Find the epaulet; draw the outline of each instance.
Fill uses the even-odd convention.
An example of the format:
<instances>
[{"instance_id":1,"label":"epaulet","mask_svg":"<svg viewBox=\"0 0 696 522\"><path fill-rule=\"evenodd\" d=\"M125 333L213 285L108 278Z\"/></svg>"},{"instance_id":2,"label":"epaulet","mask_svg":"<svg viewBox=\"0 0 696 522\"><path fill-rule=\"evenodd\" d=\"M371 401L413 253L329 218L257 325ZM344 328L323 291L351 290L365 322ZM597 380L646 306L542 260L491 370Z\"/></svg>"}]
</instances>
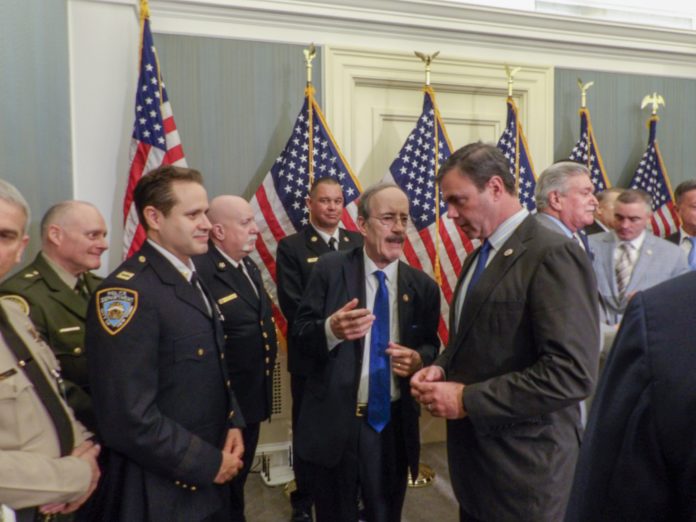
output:
<instances>
[{"instance_id":1,"label":"epaulet","mask_svg":"<svg viewBox=\"0 0 696 522\"><path fill-rule=\"evenodd\" d=\"M6 293L17 292L23 292L23 291L37 282L43 280L43 278L39 271L30 266L25 268L3 282L2 288Z\"/></svg>"},{"instance_id":2,"label":"epaulet","mask_svg":"<svg viewBox=\"0 0 696 522\"><path fill-rule=\"evenodd\" d=\"M111 275L108 279L114 279L122 281L129 281L136 277L147 265L147 260L145 255L136 255L128 259L115 271Z\"/></svg>"}]
</instances>

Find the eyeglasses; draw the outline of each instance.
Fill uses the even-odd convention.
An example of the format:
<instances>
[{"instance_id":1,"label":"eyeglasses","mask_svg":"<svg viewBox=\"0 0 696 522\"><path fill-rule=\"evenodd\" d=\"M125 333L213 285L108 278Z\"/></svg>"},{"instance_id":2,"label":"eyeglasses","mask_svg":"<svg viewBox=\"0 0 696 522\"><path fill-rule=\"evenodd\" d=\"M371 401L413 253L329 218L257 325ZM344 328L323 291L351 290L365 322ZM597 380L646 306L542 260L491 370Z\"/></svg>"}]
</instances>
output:
<instances>
[{"instance_id":1,"label":"eyeglasses","mask_svg":"<svg viewBox=\"0 0 696 522\"><path fill-rule=\"evenodd\" d=\"M409 217L405 215L386 214L382 216L369 216L369 218L373 218L379 221L384 227L393 228L398 221L402 227L407 228L409 221Z\"/></svg>"}]
</instances>

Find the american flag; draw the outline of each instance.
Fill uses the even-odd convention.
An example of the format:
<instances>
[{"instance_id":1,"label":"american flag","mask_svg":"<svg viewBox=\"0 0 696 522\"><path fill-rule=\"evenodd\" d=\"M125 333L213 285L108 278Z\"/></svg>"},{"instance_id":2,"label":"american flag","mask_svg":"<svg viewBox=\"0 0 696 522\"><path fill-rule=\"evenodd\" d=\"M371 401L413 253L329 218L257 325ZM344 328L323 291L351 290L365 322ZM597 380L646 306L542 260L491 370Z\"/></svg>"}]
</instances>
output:
<instances>
[{"instance_id":1,"label":"american flag","mask_svg":"<svg viewBox=\"0 0 696 522\"><path fill-rule=\"evenodd\" d=\"M391 166L384 181L395 181L407 194L410 202L410 214L412 223L407 230L408 239L404 246L404 253L407 263L433 276L440 286L442 295L441 315L438 330L441 341L446 345L448 338L447 324L449 309L457 279L461 271L462 261L473 249L473 245L462 231L446 215L446 206L435 182L435 177L440 165L450 156L452 148L435 102L435 94L431 87L426 86L422 113Z\"/></svg>"},{"instance_id":2,"label":"american flag","mask_svg":"<svg viewBox=\"0 0 696 522\"><path fill-rule=\"evenodd\" d=\"M649 130L649 137L648 146L630 183L630 187L645 190L652 198L653 215L651 221L653 233L658 236L665 237L677 231L680 225L680 221L673 202L673 195L668 175L661 155L656 137L656 129L659 118L654 115L648 120Z\"/></svg>"},{"instance_id":3,"label":"american flag","mask_svg":"<svg viewBox=\"0 0 696 522\"><path fill-rule=\"evenodd\" d=\"M142 30L139 77L137 87L135 107L135 117L130 152L130 173L123 206L124 218L124 235L123 240L124 256L128 257L140 248L145 238L145 233L139 221L133 200L133 191L141 177L159 166L166 165L187 166L163 80L161 75L151 32L146 2L141 9L141 22Z\"/></svg>"},{"instance_id":4,"label":"american flag","mask_svg":"<svg viewBox=\"0 0 696 522\"><path fill-rule=\"evenodd\" d=\"M580 137L569 156L569 160L585 165L590 171L592 180L596 193L602 192L611 186L606 175L602 159L594 134L591 122L589 110L583 106L579 112L581 120L580 133Z\"/></svg>"},{"instance_id":5,"label":"american flag","mask_svg":"<svg viewBox=\"0 0 696 522\"><path fill-rule=\"evenodd\" d=\"M497 146L505 155L510 164L510 171L515 178L518 188L518 193L521 204L531 211L535 209L534 193L536 184L536 177L522 126L518 116L518 110L512 97L507 98L507 118L506 127L499 140Z\"/></svg>"},{"instance_id":6,"label":"american flag","mask_svg":"<svg viewBox=\"0 0 696 522\"><path fill-rule=\"evenodd\" d=\"M309 211L305 203L312 179L327 176L337 179L342 186L344 198L343 227L350 230L358 230L355 224L357 217L357 200L361 192L361 187L331 134L321 110L315 100L313 86L308 86L305 91L304 104L295 122L290 138L256 192L251 201L257 223L265 223L267 227L261 227L253 255L262 272L265 285L273 300L277 302L275 257L278 242L286 236L294 233L309 223ZM273 312L281 332L285 335L288 324L275 304Z\"/></svg>"}]
</instances>

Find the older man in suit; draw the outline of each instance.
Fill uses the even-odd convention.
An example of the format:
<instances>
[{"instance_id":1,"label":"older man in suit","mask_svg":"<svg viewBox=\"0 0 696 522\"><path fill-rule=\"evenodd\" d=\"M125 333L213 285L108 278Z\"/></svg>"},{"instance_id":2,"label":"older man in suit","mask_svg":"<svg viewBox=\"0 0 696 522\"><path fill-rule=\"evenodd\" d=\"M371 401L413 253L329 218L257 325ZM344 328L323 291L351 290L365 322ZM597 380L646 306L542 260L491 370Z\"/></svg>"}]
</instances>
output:
<instances>
[{"instance_id":1,"label":"older man in suit","mask_svg":"<svg viewBox=\"0 0 696 522\"><path fill-rule=\"evenodd\" d=\"M494 146L478 142L459 149L443 165L437 178L450 216L470 238L482 240L482 246L467 258L457 285L451 315L449 344L431 367L422 369L412 379L412 394L434 414L447 419L447 438L450 473L462 521L557 521L563 519L582 431L579 402L590 394L596 377L599 334L595 279L589 259L577 243L540 225L520 204L506 157Z\"/></svg>"},{"instance_id":2,"label":"older man in suit","mask_svg":"<svg viewBox=\"0 0 696 522\"><path fill-rule=\"evenodd\" d=\"M539 223L578 242L591 258L593 256L588 243L587 237L583 231L584 227L592 223L594 219L593 215L597 207L597 200L594 195L594 186L591 180L589 170L584 165L568 161L564 161L552 165L543 172L537 181L535 192L535 199L538 212L536 216Z\"/></svg>"},{"instance_id":3,"label":"older man in suit","mask_svg":"<svg viewBox=\"0 0 696 522\"><path fill-rule=\"evenodd\" d=\"M358 226L365 242L364 248L328 254L318 260L300 304L292 333L297 344L313 362L297 425L297 452L309 465L314 476L313 494L318 522L357 522L358 516L357 495L363 498L367 522L400 522L409 469L413 476L417 475L419 453L418 406L409 394L409 376L434 359L439 347L437 332L439 308L439 291L434 281L425 274L399 261L409 220L409 204L406 194L393 183L372 186L362 193L359 207Z\"/></svg>"},{"instance_id":4,"label":"older man in suit","mask_svg":"<svg viewBox=\"0 0 696 522\"><path fill-rule=\"evenodd\" d=\"M101 256L108 246L106 240L107 228L99 210L90 203L70 200L56 204L45 213L41 222L41 250L33 261L1 285L0 293L10 296L25 308L43 339L51 348L60 362L67 385L68 402L81 422L94 431L96 427L90 401L86 353L84 346L85 322L89 298L102 279L91 272L101 267Z\"/></svg>"},{"instance_id":5,"label":"older man in suit","mask_svg":"<svg viewBox=\"0 0 696 522\"><path fill-rule=\"evenodd\" d=\"M0 300L0 471L0 520L3 512L2 504L16 509L15 518L18 522L33 522L42 518L38 511L45 515L73 513L87 499L96 486L99 475L96 459L101 448L88 439L91 435L75 418L61 395L60 366L54 355L42 339L29 318L27 310L22 310L15 299L5 297ZM0 278L4 277L19 260L28 241L26 230L29 219L29 208L23 196L10 183L0 180Z\"/></svg>"},{"instance_id":6,"label":"older man in suit","mask_svg":"<svg viewBox=\"0 0 696 522\"><path fill-rule=\"evenodd\" d=\"M691 270L696 270L696 180L688 180L678 185L674 193L675 205L680 218L681 224L680 229L676 232L668 237L667 240L680 246L685 252L688 257L689 266Z\"/></svg>"},{"instance_id":7,"label":"older man in suit","mask_svg":"<svg viewBox=\"0 0 696 522\"><path fill-rule=\"evenodd\" d=\"M630 298L638 291L646 289L689 270L686 255L679 247L663 239L656 237L646 230L652 213L650 195L638 189L629 189L620 194L615 204L615 231L590 236L590 246L595 254L593 264L597 279L601 302L602 322L613 327L619 324Z\"/></svg>"},{"instance_id":8,"label":"older man in suit","mask_svg":"<svg viewBox=\"0 0 696 522\"><path fill-rule=\"evenodd\" d=\"M639 293L629 303L613 348L598 387L578 462L566 518L567 522L624 522L696 521L696 496L693 491L696 480L696 447L694 443L696 390L692 383L696 370L696 354L692 333L696 315L696 274L688 273Z\"/></svg>"},{"instance_id":9,"label":"older man in suit","mask_svg":"<svg viewBox=\"0 0 696 522\"><path fill-rule=\"evenodd\" d=\"M278 299L280 308L287 320L289 332L291 331L302 294L307 286L312 270L321 256L336 250L350 250L362 245L362 236L357 232L345 230L339 226L344 208L344 199L341 185L335 177L318 177L314 181L306 200L306 204L309 211L309 224L301 230L284 238L279 242L276 259ZM297 447L297 434L296 427L307 377L314 363L312 359L304 355L292 338L288 335L287 367L290 374L292 403L293 446ZM311 522L312 499L309 492L311 488L311 477L301 457L295 452L293 456L293 469L295 476L296 490L291 493L290 498L293 510L292 522Z\"/></svg>"},{"instance_id":10,"label":"older man in suit","mask_svg":"<svg viewBox=\"0 0 696 522\"><path fill-rule=\"evenodd\" d=\"M195 257L194 262L201 277L222 312L225 338L225 358L232 387L243 413L246 425L242 432L244 444L244 466L238 476L231 481L231 513L230 522L244 522L244 486L253 461L259 438L261 422L270 419L273 399L272 385L277 348L275 324L272 314L271 301L264 287L259 270L248 255L253 251L258 232L251 205L240 196L224 195L212 199L207 216L211 223L211 241L207 254Z\"/></svg>"}]
</instances>

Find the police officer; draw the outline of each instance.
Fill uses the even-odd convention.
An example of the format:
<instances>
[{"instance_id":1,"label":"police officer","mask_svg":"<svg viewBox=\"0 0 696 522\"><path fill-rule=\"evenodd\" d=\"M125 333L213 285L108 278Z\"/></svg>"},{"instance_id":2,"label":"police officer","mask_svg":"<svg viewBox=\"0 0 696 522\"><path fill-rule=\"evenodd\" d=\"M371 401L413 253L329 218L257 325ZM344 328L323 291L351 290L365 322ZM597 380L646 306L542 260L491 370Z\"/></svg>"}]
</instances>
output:
<instances>
[{"instance_id":1,"label":"police officer","mask_svg":"<svg viewBox=\"0 0 696 522\"><path fill-rule=\"evenodd\" d=\"M104 473L107 486L106 512L102 520L188 522L225 519L227 497L222 484L232 479L242 467L243 445L241 431L243 421L224 364L223 340L218 307L198 279L191 256L207 252L210 224L206 216L208 201L200 173L192 169L167 166L156 169L141 178L134 191L134 200L140 221L147 233L147 239L140 250L106 278L93 297L88 312L86 345L90 354L88 364L96 417L103 441L111 451Z\"/></svg>"},{"instance_id":2,"label":"police officer","mask_svg":"<svg viewBox=\"0 0 696 522\"><path fill-rule=\"evenodd\" d=\"M76 510L89 496L95 488L99 475L96 459L101 449L86 438L91 435L74 418L59 392L60 367L56 359L16 300L4 298L0 301L0 468L0 503L17 510L16 519L20 522L35 521L38 505L43 514L70 513ZM15 187L0 179L0 279L20 260L29 238L25 233L30 211L25 200Z\"/></svg>"},{"instance_id":3,"label":"police officer","mask_svg":"<svg viewBox=\"0 0 696 522\"><path fill-rule=\"evenodd\" d=\"M258 232L252 207L241 196L223 195L212 200L208 214L211 225L211 242L207 254L196 257L194 261L202 279L211 292L223 315L223 327L225 334L225 358L233 389L243 412L246 424L243 433L245 451L243 469L231 483L231 522L244 522L244 485L252 464L259 437L260 423L271 417L273 373L277 350L276 334L270 299L263 285L258 268L247 255L253 251Z\"/></svg>"},{"instance_id":4,"label":"police officer","mask_svg":"<svg viewBox=\"0 0 696 522\"><path fill-rule=\"evenodd\" d=\"M84 346L84 330L89 296L102 280L90 271L101 267L101 255L108 247L106 240L106 225L99 211L91 204L79 201L64 201L51 207L43 217L41 224L42 249L33 261L4 283L1 289L4 294L12 296L28 314L44 340L51 348L60 362L64 377L68 384L68 401L79 420L91 429L95 428L89 396L87 368Z\"/></svg>"}]
</instances>

